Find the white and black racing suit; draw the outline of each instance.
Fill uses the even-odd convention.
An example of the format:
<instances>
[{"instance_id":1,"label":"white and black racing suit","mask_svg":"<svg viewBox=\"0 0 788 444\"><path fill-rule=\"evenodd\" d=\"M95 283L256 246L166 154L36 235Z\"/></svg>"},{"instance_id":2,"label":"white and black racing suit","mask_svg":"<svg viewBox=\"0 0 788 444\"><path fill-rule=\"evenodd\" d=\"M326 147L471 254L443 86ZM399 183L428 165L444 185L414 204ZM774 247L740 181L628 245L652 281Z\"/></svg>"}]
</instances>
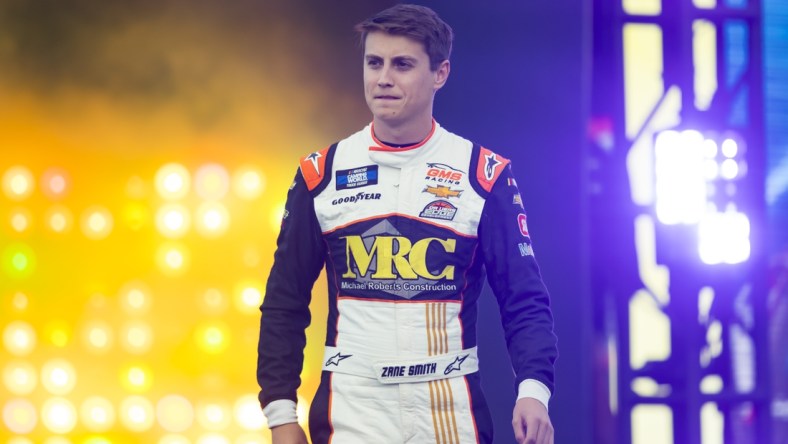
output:
<instances>
[{"instance_id":1,"label":"white and black racing suit","mask_svg":"<svg viewBox=\"0 0 788 444\"><path fill-rule=\"evenodd\" d=\"M325 264L328 283L329 315L321 383L310 408L309 425L312 443L492 443L492 423L481 388L476 347L477 300L486 275L498 301L510 357L515 372L518 397L534 397L547 405L553 386L554 363L557 351L549 299L535 260L519 192L507 159L433 124L431 134L422 142L406 148L391 148L375 138L372 125L331 146L303 158L288 196L274 261L262 306L257 376L261 389L259 398L271 426L295 421L296 391L299 386L312 286Z\"/></svg>"}]
</instances>

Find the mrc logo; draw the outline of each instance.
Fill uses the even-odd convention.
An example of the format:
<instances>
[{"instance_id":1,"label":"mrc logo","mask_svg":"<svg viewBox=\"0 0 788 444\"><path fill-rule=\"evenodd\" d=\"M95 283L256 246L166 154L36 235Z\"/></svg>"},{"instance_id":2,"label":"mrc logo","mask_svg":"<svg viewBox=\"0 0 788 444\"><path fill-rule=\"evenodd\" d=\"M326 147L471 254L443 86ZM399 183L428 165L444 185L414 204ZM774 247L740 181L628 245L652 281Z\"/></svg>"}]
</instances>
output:
<instances>
[{"instance_id":1,"label":"mrc logo","mask_svg":"<svg viewBox=\"0 0 788 444\"><path fill-rule=\"evenodd\" d=\"M371 279L400 279L415 280L421 278L431 280L454 279L455 271L455 265L447 265L439 270L432 269L427 262L427 252L430 247L439 248L446 254L454 254L456 247L456 239L445 239L430 237L413 242L407 237L396 235L377 235L366 237L354 235L340 238L345 241L347 270L341 277L355 279L365 277L371 272Z\"/></svg>"}]
</instances>

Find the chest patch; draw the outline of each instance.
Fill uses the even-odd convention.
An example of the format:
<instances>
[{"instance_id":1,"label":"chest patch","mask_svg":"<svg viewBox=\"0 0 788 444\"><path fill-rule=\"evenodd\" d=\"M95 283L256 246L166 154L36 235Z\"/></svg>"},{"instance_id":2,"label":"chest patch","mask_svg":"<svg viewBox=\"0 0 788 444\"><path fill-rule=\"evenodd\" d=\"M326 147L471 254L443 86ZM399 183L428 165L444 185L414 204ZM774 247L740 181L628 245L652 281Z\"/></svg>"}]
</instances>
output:
<instances>
[{"instance_id":1,"label":"chest patch","mask_svg":"<svg viewBox=\"0 0 788 444\"><path fill-rule=\"evenodd\" d=\"M378 182L378 165L370 165L352 169L336 171L336 189L340 190L357 188L377 184Z\"/></svg>"}]
</instances>

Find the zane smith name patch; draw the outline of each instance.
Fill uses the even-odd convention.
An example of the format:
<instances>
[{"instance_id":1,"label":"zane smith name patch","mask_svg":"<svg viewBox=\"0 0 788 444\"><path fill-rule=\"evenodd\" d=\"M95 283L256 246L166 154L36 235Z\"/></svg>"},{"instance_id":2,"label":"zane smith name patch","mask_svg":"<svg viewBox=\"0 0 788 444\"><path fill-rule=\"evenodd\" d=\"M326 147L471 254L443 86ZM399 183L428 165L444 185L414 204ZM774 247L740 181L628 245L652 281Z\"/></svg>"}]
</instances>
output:
<instances>
[{"instance_id":1,"label":"zane smith name patch","mask_svg":"<svg viewBox=\"0 0 788 444\"><path fill-rule=\"evenodd\" d=\"M376 184L378 183L378 165L369 165L353 169L336 171L336 189L339 190L356 188Z\"/></svg>"}]
</instances>

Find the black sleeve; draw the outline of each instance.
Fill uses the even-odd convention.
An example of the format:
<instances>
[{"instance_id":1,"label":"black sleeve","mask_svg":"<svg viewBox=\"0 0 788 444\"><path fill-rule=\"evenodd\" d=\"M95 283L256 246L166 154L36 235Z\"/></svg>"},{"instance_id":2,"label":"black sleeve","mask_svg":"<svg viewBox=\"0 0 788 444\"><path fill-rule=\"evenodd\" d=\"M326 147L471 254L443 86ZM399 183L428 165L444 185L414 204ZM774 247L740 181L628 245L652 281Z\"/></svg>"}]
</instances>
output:
<instances>
[{"instance_id":1,"label":"black sleeve","mask_svg":"<svg viewBox=\"0 0 788 444\"><path fill-rule=\"evenodd\" d=\"M516 376L514 391L524 379L535 379L545 384L552 393L554 389L554 363L557 357L557 340L553 330L553 319L550 307L550 299L534 257L520 195L509 166L507 166L493 187L486 200L479 229L479 236L489 283L498 301L509 353Z\"/></svg>"},{"instance_id":2,"label":"black sleeve","mask_svg":"<svg viewBox=\"0 0 788 444\"><path fill-rule=\"evenodd\" d=\"M300 384L300 374L304 363L305 331L311 320L309 309L312 288L324 264L325 248L320 227L314 209L314 202L299 168L288 195L273 264L267 283L264 300L260 308L262 313L258 346L257 379L260 386L259 400L263 407L274 400L289 399L297 403L296 392Z\"/></svg>"}]
</instances>

